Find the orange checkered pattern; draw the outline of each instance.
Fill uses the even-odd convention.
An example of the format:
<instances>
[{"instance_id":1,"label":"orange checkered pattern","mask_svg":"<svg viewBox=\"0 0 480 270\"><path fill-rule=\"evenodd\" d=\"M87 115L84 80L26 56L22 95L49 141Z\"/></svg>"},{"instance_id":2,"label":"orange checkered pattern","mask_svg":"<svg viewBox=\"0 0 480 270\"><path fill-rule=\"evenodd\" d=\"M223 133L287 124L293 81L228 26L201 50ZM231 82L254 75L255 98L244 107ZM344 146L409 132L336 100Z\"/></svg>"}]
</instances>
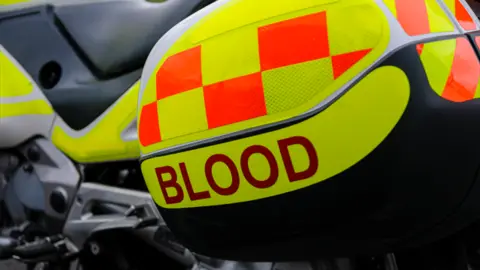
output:
<instances>
[{"instance_id":1,"label":"orange checkered pattern","mask_svg":"<svg viewBox=\"0 0 480 270\"><path fill-rule=\"evenodd\" d=\"M383 0L389 7L407 34L411 36L422 35L440 32L448 32L453 31L453 28L449 30L450 21L444 13L436 0ZM465 31L470 31L478 29L476 23L467 10L461 0L443 0L444 3Z\"/></svg>"},{"instance_id":2,"label":"orange checkered pattern","mask_svg":"<svg viewBox=\"0 0 480 270\"><path fill-rule=\"evenodd\" d=\"M268 72L275 70L282 70L286 67L307 63L322 59L328 60L329 68L321 71L317 77L331 77L332 81L340 76L372 50L364 49L346 53L332 55L329 40L327 21L327 13L324 11L259 27L257 32L258 44L256 49L259 57L260 71L222 81L206 84L202 68L206 63L202 56L203 44L171 56L165 61L156 74L156 101L148 104L142 108L139 121L139 138L142 145L146 146L161 142L163 140L205 130L219 127L271 114L280 111L269 108L269 104L282 102L277 100L269 100L272 94L282 90L277 82L283 78L282 73L276 75L267 82ZM169 115L169 122L159 119L162 110L167 110L171 109L165 100L179 98L180 94L184 98L200 100L202 104L196 109L196 113L205 115L200 120L191 122L188 132L182 132L166 137L162 136L167 130L174 125L177 115ZM182 102L183 106L197 106L197 103ZM302 72L297 71L296 77L303 76ZM288 95L284 98L293 99L297 97ZM309 69L316 69L314 65ZM182 123L179 118L178 125ZM207 64L212 67L212 62ZM198 116L192 115L193 119Z\"/></svg>"},{"instance_id":3,"label":"orange checkered pattern","mask_svg":"<svg viewBox=\"0 0 480 270\"><path fill-rule=\"evenodd\" d=\"M480 63L474 50L470 42L467 38L461 37L453 40L444 40L431 42L422 44L422 50L417 49L420 56L433 90L443 98L453 102L463 102L479 98L480 96ZM480 45L480 39L476 38L476 43Z\"/></svg>"}]
</instances>

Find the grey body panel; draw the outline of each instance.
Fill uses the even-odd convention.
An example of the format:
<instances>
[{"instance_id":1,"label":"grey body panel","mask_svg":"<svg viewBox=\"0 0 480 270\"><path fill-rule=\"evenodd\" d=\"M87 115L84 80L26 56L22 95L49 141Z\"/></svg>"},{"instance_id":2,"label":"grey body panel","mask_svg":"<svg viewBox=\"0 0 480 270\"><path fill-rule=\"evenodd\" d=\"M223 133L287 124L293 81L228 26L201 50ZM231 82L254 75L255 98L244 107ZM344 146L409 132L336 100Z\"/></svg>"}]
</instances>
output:
<instances>
[{"instance_id":1,"label":"grey body panel","mask_svg":"<svg viewBox=\"0 0 480 270\"><path fill-rule=\"evenodd\" d=\"M20 168L18 168L10 178L6 187L6 192L5 203L10 215L17 224L24 222L29 216L32 210L42 214L42 222L47 230L53 234L60 233L68 216L68 208L71 206L80 183L80 175L77 169L70 159L61 152L50 142L46 139L42 138L30 141L18 148L23 157L28 161ZM52 197L60 191L62 193L65 207L63 211L59 211L52 202ZM32 155L33 151L37 154Z\"/></svg>"},{"instance_id":2,"label":"grey body panel","mask_svg":"<svg viewBox=\"0 0 480 270\"><path fill-rule=\"evenodd\" d=\"M0 8L0 43L21 65L45 94L56 112L68 126L78 131L86 127L97 118L140 78L142 67L151 49L159 38L169 29L203 4L206 0L170 0L163 3L148 3L141 1L110 0L112 1L38 1L26 4ZM58 64L59 70L45 72L47 65L52 62ZM52 73L56 80L47 87L45 81Z\"/></svg>"},{"instance_id":3,"label":"grey body panel","mask_svg":"<svg viewBox=\"0 0 480 270\"><path fill-rule=\"evenodd\" d=\"M158 40L172 27L191 13L202 0L171 0L160 3L151 3L143 1L104 2L72 6L67 5L56 7L55 13L71 37L80 48L88 59L97 70L97 75L109 77L115 74L122 74L142 67L150 51Z\"/></svg>"},{"instance_id":4,"label":"grey body panel","mask_svg":"<svg viewBox=\"0 0 480 270\"><path fill-rule=\"evenodd\" d=\"M85 63L81 56L69 42L55 23L56 21L52 8L48 6L39 6L6 13L0 13L0 43L19 63L41 89L52 105L57 114L72 128L78 130L86 126L96 118L114 102L133 84L137 81L140 75L140 70L108 80L99 80ZM61 75L56 85L49 89L43 87L40 75L43 67L54 60L61 68Z\"/></svg>"},{"instance_id":5,"label":"grey body panel","mask_svg":"<svg viewBox=\"0 0 480 270\"><path fill-rule=\"evenodd\" d=\"M37 135L46 137L50 137L50 131L55 117L52 113L52 115L35 115L23 116L7 118L0 119L0 148L9 148L18 145L31 138L32 135Z\"/></svg>"}]
</instances>

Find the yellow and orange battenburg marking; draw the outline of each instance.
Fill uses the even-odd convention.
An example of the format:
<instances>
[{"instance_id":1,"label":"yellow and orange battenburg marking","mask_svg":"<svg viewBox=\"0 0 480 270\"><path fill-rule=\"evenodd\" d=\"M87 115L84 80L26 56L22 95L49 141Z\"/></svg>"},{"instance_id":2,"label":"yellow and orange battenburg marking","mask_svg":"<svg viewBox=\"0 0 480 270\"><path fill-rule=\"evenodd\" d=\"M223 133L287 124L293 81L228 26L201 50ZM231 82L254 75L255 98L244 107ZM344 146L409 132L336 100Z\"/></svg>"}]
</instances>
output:
<instances>
[{"instance_id":1,"label":"yellow and orange battenburg marking","mask_svg":"<svg viewBox=\"0 0 480 270\"><path fill-rule=\"evenodd\" d=\"M467 9L464 4L461 0L442 0L446 5L450 11L454 15L456 19L459 23L462 28L466 31L470 31L477 30L478 26L472 17L467 10Z\"/></svg>"},{"instance_id":2,"label":"yellow and orange battenburg marking","mask_svg":"<svg viewBox=\"0 0 480 270\"><path fill-rule=\"evenodd\" d=\"M454 26L442 8L436 0L383 0L389 9L397 19L406 33L411 36L425 35L425 34L454 31ZM459 8L458 11L459 16L463 18L464 14ZM454 7L458 7L458 5L454 5Z\"/></svg>"},{"instance_id":3,"label":"yellow and orange battenburg marking","mask_svg":"<svg viewBox=\"0 0 480 270\"><path fill-rule=\"evenodd\" d=\"M139 140L144 147L169 139L205 130L219 127L287 110L296 107L312 97L358 62L371 51L371 47L338 54L330 47L327 20L329 12L323 11L262 26L257 29L254 37L257 42L252 51L258 58L257 67L252 67L253 72L237 77L219 81L213 81L204 67L215 65L216 62L204 58L209 45L203 44L170 56L159 69L156 75L156 101L144 105L141 111L139 121ZM278 84L288 74L293 74L298 78L311 75L310 82L316 84L305 87L307 92L295 96L293 85L282 95L277 94L280 90ZM195 114L184 114L180 105L195 109ZM296 91L304 91L299 87Z\"/></svg>"},{"instance_id":4,"label":"yellow and orange battenburg marking","mask_svg":"<svg viewBox=\"0 0 480 270\"><path fill-rule=\"evenodd\" d=\"M27 96L33 92L34 86L30 80L26 78L22 71L16 66L12 60L13 58L7 53L2 51L0 47L0 98L7 98L12 97Z\"/></svg>"},{"instance_id":5,"label":"yellow and orange battenburg marking","mask_svg":"<svg viewBox=\"0 0 480 270\"><path fill-rule=\"evenodd\" d=\"M358 162L375 149L388 136L403 114L408 103L410 92L409 80L401 69L391 66L383 66L372 71L350 89L327 109L306 120L284 128L232 141L168 155L150 158L143 161L141 165L143 174L150 193L157 204L162 207L174 209L196 207L203 207L246 202L276 196L311 186L325 180L346 170Z\"/></svg>"},{"instance_id":6,"label":"yellow and orange battenburg marking","mask_svg":"<svg viewBox=\"0 0 480 270\"><path fill-rule=\"evenodd\" d=\"M31 0L1 0L0 2L0 6L5 5L9 5L23 3L29 2Z\"/></svg>"},{"instance_id":7,"label":"yellow and orange battenburg marking","mask_svg":"<svg viewBox=\"0 0 480 270\"><path fill-rule=\"evenodd\" d=\"M429 81L432 88L437 94L446 99L455 102L462 102L474 99L480 97L480 63L475 52L468 39L464 37L460 38L438 41L421 44L423 46L417 46L417 50L423 64Z\"/></svg>"}]
</instances>

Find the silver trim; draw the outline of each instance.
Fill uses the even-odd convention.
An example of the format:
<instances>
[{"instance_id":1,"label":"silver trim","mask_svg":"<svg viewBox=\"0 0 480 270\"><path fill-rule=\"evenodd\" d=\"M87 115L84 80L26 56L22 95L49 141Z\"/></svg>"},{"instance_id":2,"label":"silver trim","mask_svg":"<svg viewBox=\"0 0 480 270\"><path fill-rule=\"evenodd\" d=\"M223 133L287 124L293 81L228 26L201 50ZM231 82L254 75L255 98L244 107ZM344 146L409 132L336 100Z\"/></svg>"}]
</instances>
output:
<instances>
[{"instance_id":1,"label":"silver trim","mask_svg":"<svg viewBox=\"0 0 480 270\"><path fill-rule=\"evenodd\" d=\"M28 0L30 1L14 4L12 4L4 6L0 5L0 12L5 12L18 10L25 9L45 4L51 4L57 6L81 5L83 4L107 2L128 1L139 1L137 0L71 0L67 1L63 0Z\"/></svg>"},{"instance_id":2,"label":"silver trim","mask_svg":"<svg viewBox=\"0 0 480 270\"><path fill-rule=\"evenodd\" d=\"M443 0L437 0L437 2L448 16L450 20L453 24L456 29L462 33L466 33L466 30L465 32L458 21L457 21L455 16L450 10L446 4ZM462 3L465 7L465 3L462 2ZM468 9L466 10L470 13L468 10Z\"/></svg>"},{"instance_id":3,"label":"silver trim","mask_svg":"<svg viewBox=\"0 0 480 270\"><path fill-rule=\"evenodd\" d=\"M137 123L137 118L135 118L124 130L121 134L121 137L125 142L134 141L138 140Z\"/></svg>"}]
</instances>

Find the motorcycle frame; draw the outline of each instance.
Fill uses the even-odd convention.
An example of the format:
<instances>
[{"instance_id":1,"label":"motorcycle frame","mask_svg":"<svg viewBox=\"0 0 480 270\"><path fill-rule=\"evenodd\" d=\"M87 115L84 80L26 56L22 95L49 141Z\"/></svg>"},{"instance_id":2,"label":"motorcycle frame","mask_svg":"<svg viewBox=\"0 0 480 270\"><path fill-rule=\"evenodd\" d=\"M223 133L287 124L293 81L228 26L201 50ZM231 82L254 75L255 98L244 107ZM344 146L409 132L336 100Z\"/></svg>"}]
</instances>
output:
<instances>
[{"instance_id":1,"label":"motorcycle frame","mask_svg":"<svg viewBox=\"0 0 480 270\"><path fill-rule=\"evenodd\" d=\"M3 190L0 199L4 202L9 216L15 224L21 224L28 221L28 213L33 211L41 213L41 225L50 234L63 234L77 247L82 248L93 234L114 230L130 230L140 237L148 244L154 246L183 265L192 267L195 262L193 255L187 250L182 253L172 251L169 247L156 243L154 239L157 228L166 226L149 193L113 187L100 184L83 182L80 170L75 164L49 141L43 138L36 138L17 148L23 162L12 156L0 153L0 168L4 168L0 172ZM121 209L117 213L97 215L92 212L92 205L100 203ZM138 228L141 221L151 219L157 220L156 225ZM141 218L135 215L128 214L137 209L143 210ZM5 175L9 170L13 171L9 176ZM59 208L58 204L65 204ZM121 210L126 210L123 214Z\"/></svg>"}]
</instances>

